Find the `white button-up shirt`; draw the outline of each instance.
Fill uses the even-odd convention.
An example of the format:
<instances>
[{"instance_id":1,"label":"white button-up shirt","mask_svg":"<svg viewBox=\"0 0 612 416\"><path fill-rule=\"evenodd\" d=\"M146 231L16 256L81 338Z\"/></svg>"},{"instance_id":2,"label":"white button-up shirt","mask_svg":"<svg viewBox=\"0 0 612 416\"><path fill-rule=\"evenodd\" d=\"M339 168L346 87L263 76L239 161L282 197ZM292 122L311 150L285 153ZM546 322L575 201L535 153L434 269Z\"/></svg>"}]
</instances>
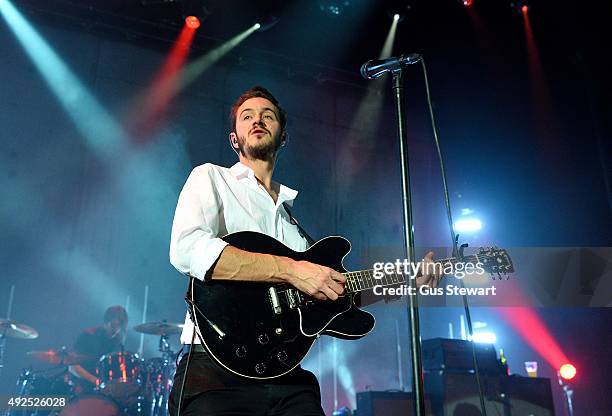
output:
<instances>
[{"instance_id":1,"label":"white button-up shirt","mask_svg":"<svg viewBox=\"0 0 612 416\"><path fill-rule=\"evenodd\" d=\"M281 184L276 203L256 178L253 170L239 162L230 168L223 167L208 163L197 167L190 174L179 196L172 228L170 247L170 262L178 271L202 280L220 255L227 243L220 238L226 234L242 231L254 231L266 234L275 238L294 250L303 251L307 249L308 243L300 234L296 225L291 223L290 217L284 208L283 202L291 206L298 192ZM181 343L192 343L193 325L187 313L181 339ZM199 343L198 336L194 342Z\"/></svg>"}]
</instances>

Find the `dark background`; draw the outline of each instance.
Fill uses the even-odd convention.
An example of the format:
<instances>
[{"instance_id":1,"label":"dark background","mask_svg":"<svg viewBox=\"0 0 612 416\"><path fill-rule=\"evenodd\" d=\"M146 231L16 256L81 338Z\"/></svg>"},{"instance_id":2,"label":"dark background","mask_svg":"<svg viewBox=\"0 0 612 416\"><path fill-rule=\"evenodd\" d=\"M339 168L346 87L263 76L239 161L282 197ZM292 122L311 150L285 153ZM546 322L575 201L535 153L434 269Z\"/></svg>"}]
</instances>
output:
<instances>
[{"instance_id":1,"label":"dark background","mask_svg":"<svg viewBox=\"0 0 612 416\"><path fill-rule=\"evenodd\" d=\"M0 173L2 237L0 315L4 315L10 286L16 286L12 318L37 328L41 336L33 341L8 341L0 391L11 391L21 367L42 365L29 361L24 351L70 346L81 328L99 324L106 306L129 302L131 325L142 320L145 284L150 286L147 320L183 321L185 280L167 263L168 239L176 198L191 168L204 162L231 165L236 157L227 144L227 114L232 101L246 88L259 83L272 91L289 112L290 143L283 151L274 177L301 192L293 212L315 238L338 233L352 240L353 252L345 261L349 270L401 256L402 230L398 155L388 80L375 84L362 80L357 72L362 63L378 56L390 24L390 14L399 8L405 17L398 27L394 53L419 52L426 58L433 101L446 162L454 216L464 208L472 208L485 224L481 232L463 238L473 246L495 244L505 247L612 246L612 222L610 188L609 28L600 2L531 1L529 15L541 61L541 77L529 63L522 16L506 2L476 1L469 11L453 0L411 2L351 1L338 16L323 12L318 1L271 2L201 1L208 11L190 54L194 60L267 15L281 17L267 32L253 34L176 98L162 129L119 160L106 160L89 147L2 19L0 23ZM103 107L120 121L139 92L145 91L179 31L188 2L144 5L136 1L17 1L13 2ZM320 376L326 413L334 409L333 384L338 383L338 405L354 405L354 391L398 388L395 323L399 324L403 346L403 379L406 386L410 375L404 302L369 307L379 320L375 333L358 343L336 342L337 382L331 372L334 342L325 338L304 363ZM544 308L537 310L567 355L577 363L576 414L609 414L610 331L611 315L608 308ZM420 66L408 68L406 84L417 245L421 247L448 246L441 187ZM490 309L476 308L473 317L493 327L515 373L523 374L522 361L537 359L544 375L552 378L558 414L564 414L554 371ZM453 308L424 308L423 338L448 335L448 322L458 326L460 310ZM372 106L356 120L357 109L370 90L381 88L384 107ZM145 338L145 356L155 355L157 339ZM130 350L138 349L138 338L132 333L127 343Z\"/></svg>"}]
</instances>

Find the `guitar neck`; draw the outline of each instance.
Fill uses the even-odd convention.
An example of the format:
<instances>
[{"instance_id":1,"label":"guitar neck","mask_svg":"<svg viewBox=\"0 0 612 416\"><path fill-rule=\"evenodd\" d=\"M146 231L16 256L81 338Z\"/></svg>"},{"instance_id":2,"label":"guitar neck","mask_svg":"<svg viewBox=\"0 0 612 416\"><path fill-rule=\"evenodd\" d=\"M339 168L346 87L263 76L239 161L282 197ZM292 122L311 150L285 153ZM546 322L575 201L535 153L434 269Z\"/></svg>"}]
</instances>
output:
<instances>
[{"instance_id":1,"label":"guitar neck","mask_svg":"<svg viewBox=\"0 0 612 416\"><path fill-rule=\"evenodd\" d=\"M407 269L403 269L409 274L397 273L397 266L392 273L387 273L383 270L379 270L378 274L383 274L382 278L375 278L375 269L370 269L343 273L346 278L345 290L349 293L354 293L371 289L375 286L391 286L406 283L410 277L410 273L414 273L412 268L409 263ZM459 261L456 257L451 257L444 259L436 260L435 263L439 263L444 270L444 265L453 264ZM477 263L479 260L477 255L468 255L461 258L461 262L470 262ZM422 262L416 264L422 265ZM422 268L418 270L422 271Z\"/></svg>"}]
</instances>

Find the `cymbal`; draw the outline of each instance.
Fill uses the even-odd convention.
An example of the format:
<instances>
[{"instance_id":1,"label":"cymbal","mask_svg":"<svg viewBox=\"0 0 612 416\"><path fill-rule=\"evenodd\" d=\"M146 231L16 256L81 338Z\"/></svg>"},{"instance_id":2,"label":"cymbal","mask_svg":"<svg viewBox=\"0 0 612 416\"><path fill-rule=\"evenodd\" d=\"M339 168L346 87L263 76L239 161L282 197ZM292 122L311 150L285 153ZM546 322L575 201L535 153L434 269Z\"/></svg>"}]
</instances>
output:
<instances>
[{"instance_id":1,"label":"cymbal","mask_svg":"<svg viewBox=\"0 0 612 416\"><path fill-rule=\"evenodd\" d=\"M150 322L137 325L133 329L138 332L146 334L157 335L166 335L177 334L182 332L183 324L174 323L170 323L163 321L159 322Z\"/></svg>"},{"instance_id":2,"label":"cymbal","mask_svg":"<svg viewBox=\"0 0 612 416\"><path fill-rule=\"evenodd\" d=\"M38 332L34 329L26 325L18 323L14 321L5 319L0 319L0 335L3 335L7 337L22 339L34 339L38 337Z\"/></svg>"},{"instance_id":3,"label":"cymbal","mask_svg":"<svg viewBox=\"0 0 612 416\"><path fill-rule=\"evenodd\" d=\"M40 361L46 362L51 364L55 364L70 365L82 363L86 361L94 360L97 358L92 356L80 354L75 352L68 351L63 349L59 350L37 351L30 351L26 354Z\"/></svg>"}]
</instances>

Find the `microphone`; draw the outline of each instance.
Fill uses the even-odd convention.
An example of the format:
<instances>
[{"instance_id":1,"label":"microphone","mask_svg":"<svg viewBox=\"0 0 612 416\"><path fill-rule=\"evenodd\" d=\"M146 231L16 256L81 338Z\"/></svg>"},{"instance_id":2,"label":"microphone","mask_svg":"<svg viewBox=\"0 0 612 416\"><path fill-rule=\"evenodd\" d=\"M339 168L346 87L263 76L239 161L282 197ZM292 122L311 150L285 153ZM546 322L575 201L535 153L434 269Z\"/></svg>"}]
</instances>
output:
<instances>
[{"instance_id":1,"label":"microphone","mask_svg":"<svg viewBox=\"0 0 612 416\"><path fill-rule=\"evenodd\" d=\"M403 54L398 57L394 57L378 60L371 60L363 64L360 71L362 76L367 79L375 79L387 72L395 72L399 70L404 66L417 63L421 60L421 54Z\"/></svg>"}]
</instances>

